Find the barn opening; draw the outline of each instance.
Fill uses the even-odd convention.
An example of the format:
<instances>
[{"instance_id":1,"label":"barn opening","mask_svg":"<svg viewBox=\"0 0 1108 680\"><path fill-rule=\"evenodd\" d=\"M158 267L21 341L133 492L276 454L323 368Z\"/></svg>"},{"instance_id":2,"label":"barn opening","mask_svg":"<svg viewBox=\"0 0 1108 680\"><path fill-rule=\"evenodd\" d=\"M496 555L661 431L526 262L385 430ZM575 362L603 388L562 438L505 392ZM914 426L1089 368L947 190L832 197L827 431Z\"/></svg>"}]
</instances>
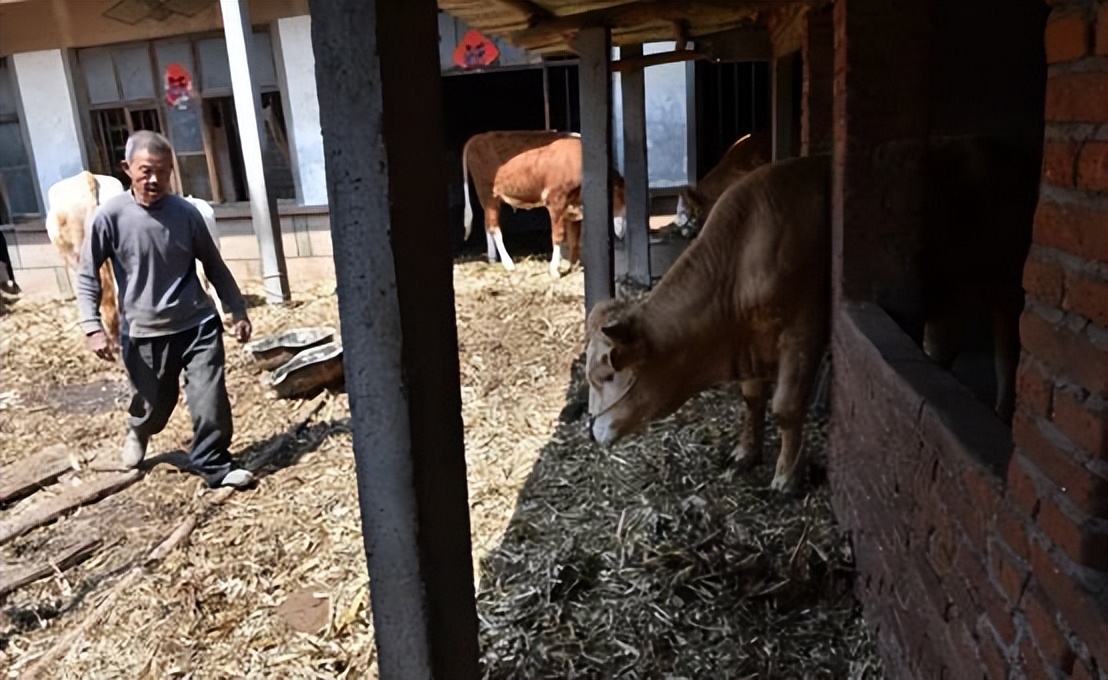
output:
<instances>
[{"instance_id":1,"label":"barn opening","mask_svg":"<svg viewBox=\"0 0 1108 680\"><path fill-rule=\"evenodd\" d=\"M702 177L714 168L728 148L740 137L749 133L769 130L771 125L770 86L770 70L768 62L720 62L696 61L694 65L696 152L695 161L697 178ZM799 103L801 97L797 96L794 101ZM799 109L796 122L799 128ZM798 85L802 81L796 77L795 81Z\"/></svg>"},{"instance_id":2,"label":"barn opening","mask_svg":"<svg viewBox=\"0 0 1108 680\"><path fill-rule=\"evenodd\" d=\"M580 118L576 60L551 60L546 69L545 82L549 97L544 96L544 69L540 67L501 68L491 72L447 74L443 76L443 99L447 156L450 230L457 255L472 256L485 253L484 213L470 185L464 186L462 180L462 154L465 143L475 134L496 130L546 130L548 114L550 128L565 131L580 131ZM501 224L507 251L521 255L550 253L550 222L546 210L514 210L507 205L501 208ZM469 240L462 244L465 194L468 190L474 217L474 225Z\"/></svg>"}]
</instances>

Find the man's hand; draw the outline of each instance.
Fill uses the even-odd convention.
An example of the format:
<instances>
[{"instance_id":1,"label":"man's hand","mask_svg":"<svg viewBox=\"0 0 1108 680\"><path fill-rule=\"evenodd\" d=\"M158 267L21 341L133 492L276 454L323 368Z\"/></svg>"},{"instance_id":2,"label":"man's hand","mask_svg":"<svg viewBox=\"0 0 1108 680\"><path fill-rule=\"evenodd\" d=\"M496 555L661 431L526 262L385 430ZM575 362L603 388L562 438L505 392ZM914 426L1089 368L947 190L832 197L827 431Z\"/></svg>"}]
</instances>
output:
<instances>
[{"instance_id":1,"label":"man's hand","mask_svg":"<svg viewBox=\"0 0 1108 680\"><path fill-rule=\"evenodd\" d=\"M107 361L115 361L114 353L103 330L96 331L85 336L85 344L88 349L96 354L100 358Z\"/></svg>"},{"instance_id":2,"label":"man's hand","mask_svg":"<svg viewBox=\"0 0 1108 680\"><path fill-rule=\"evenodd\" d=\"M250 340L252 333L252 326L249 319L243 318L232 321L231 332L238 343L243 344Z\"/></svg>"}]
</instances>

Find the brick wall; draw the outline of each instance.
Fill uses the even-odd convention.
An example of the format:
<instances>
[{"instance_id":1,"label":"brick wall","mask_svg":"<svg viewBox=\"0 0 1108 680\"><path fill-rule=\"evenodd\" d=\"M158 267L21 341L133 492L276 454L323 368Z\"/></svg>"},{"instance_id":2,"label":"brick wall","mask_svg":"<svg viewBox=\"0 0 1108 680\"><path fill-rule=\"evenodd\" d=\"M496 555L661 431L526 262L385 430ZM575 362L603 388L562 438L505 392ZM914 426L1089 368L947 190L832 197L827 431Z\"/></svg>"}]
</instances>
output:
<instances>
[{"instance_id":1,"label":"brick wall","mask_svg":"<svg viewBox=\"0 0 1108 680\"><path fill-rule=\"evenodd\" d=\"M1013 527L1003 543L1010 557L1006 568L1022 587L1009 595L1018 628L1008 642L1026 664L1070 672L1075 677L1108 677L1108 408L1108 71L1108 1L1066 0L1053 2L1044 35L1048 73L1046 89L1044 154L1039 205L1035 217L1032 248L1023 274L1027 301L1021 321L1021 358L1014 432L1015 450L1007 478L1008 492L1002 507Z\"/></svg>"},{"instance_id":2,"label":"brick wall","mask_svg":"<svg viewBox=\"0 0 1108 680\"><path fill-rule=\"evenodd\" d=\"M952 3L889 3L884 0L837 0L834 9L835 50L833 135L836 157L833 198L835 304L832 347L835 364L830 474L836 513L853 540L858 576L856 588L892 678L1108 678L1108 176L1108 0L1054 0L1043 30L1044 4L1015 0L991 34L993 45L1027 27L1012 16L1023 11L1044 43L1049 70L1045 88L1045 136L1040 197L1023 283L1028 297L1022 319L1017 412L1010 431L948 373L926 358L903 329L913 317L912 236L921 228L911 176L912 148L936 130L962 134L1001 114L1020 79L1002 72L982 89L952 69L976 59L986 73L1005 61L977 46L952 46ZM1009 115L997 122L1018 135L1027 125ZM945 89L922 73L946 68ZM987 17L979 17L962 36L972 41ZM978 102L958 108L965 92L978 92ZM967 3L969 13L988 3ZM993 86L996 98L982 95Z\"/></svg>"}]
</instances>

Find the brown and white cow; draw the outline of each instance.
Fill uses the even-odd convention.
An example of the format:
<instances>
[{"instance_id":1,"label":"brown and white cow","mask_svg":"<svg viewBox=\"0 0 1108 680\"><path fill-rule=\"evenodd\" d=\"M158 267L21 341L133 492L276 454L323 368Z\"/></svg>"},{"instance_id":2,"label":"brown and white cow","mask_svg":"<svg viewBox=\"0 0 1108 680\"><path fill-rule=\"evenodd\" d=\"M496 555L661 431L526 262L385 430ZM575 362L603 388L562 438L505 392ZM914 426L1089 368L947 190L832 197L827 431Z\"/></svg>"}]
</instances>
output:
<instances>
[{"instance_id":1,"label":"brown and white cow","mask_svg":"<svg viewBox=\"0 0 1108 680\"><path fill-rule=\"evenodd\" d=\"M124 192L123 184L116 178L83 171L74 176L61 180L50 187L47 193L49 208L45 222L48 236L61 255L68 269L75 271L84 238L90 228L99 206L109 199ZM115 279L111 261L106 260L99 271L102 291L100 309L106 335L112 347L118 350L121 332ZM199 211L217 247L221 244L212 206L204 200L187 196L187 200ZM222 316L223 310L221 303L201 269L197 273L203 287L211 294Z\"/></svg>"},{"instance_id":2,"label":"brown and white cow","mask_svg":"<svg viewBox=\"0 0 1108 680\"><path fill-rule=\"evenodd\" d=\"M697 392L722 381L738 380L747 411L734 457L744 465L757 461L762 453L765 409L770 382L777 381L772 406L782 435L773 488L795 488L801 468L801 427L829 331L830 267L829 156L791 159L756 169L727 189L709 215L704 229L643 302L609 301L598 304L588 316L586 366L589 388L589 430L594 439L606 445L674 411ZM993 323L994 360L997 379L995 410L1000 419L1010 420L1019 350L1018 321L1023 302L1021 279L1037 197L1038 167L1028 145L974 137L931 139L927 145L920 186L924 189L926 225L918 255L922 328L906 330L942 365L950 367L968 314L986 312Z\"/></svg>"},{"instance_id":3,"label":"brown and white cow","mask_svg":"<svg viewBox=\"0 0 1108 680\"><path fill-rule=\"evenodd\" d=\"M715 203L727 188L754 169L772 161L772 137L769 131L760 131L745 135L736 140L713 169L697 182L695 188L687 187L682 190L679 196L676 221L680 227L688 223L703 224Z\"/></svg>"},{"instance_id":4,"label":"brown and white cow","mask_svg":"<svg viewBox=\"0 0 1108 680\"><path fill-rule=\"evenodd\" d=\"M579 261L583 214L581 205L582 163L582 148L580 137L567 137L519 154L502 165L495 175L493 186L493 197L518 209L546 207L550 216L553 250L550 265L550 275L555 278L560 277L561 247L564 242L568 248L568 257L571 265ZM617 236L622 236L625 201L623 178L613 171L613 226ZM507 267L511 260L506 251L502 250L501 256ZM498 249L502 248L502 242L497 242Z\"/></svg>"},{"instance_id":5,"label":"brown and white cow","mask_svg":"<svg viewBox=\"0 0 1108 680\"><path fill-rule=\"evenodd\" d=\"M740 443L732 455L744 466L761 459L766 406L772 381L778 383L771 405L781 433L781 447L772 488L787 489L797 485L801 458L802 427L823 352L829 338L830 296L829 158L822 156L794 159L757 169L722 193L698 238L686 249L643 302L608 301L598 304L588 316L586 366L589 389L589 429L592 437L604 446L673 412L699 391L724 381L739 381L748 416L743 420Z\"/></svg>"},{"instance_id":6,"label":"brown and white cow","mask_svg":"<svg viewBox=\"0 0 1108 680\"><path fill-rule=\"evenodd\" d=\"M463 185L465 200L464 216L465 240L470 237L473 218L468 181L472 177L478 201L484 212L488 262L495 262L498 255L507 269L515 268L504 247L499 218L500 201L493 196L493 184L496 173L504 163L520 153L546 145L558 139L578 135L571 133L544 130L540 131L492 131L473 135L464 146L462 157Z\"/></svg>"}]
</instances>

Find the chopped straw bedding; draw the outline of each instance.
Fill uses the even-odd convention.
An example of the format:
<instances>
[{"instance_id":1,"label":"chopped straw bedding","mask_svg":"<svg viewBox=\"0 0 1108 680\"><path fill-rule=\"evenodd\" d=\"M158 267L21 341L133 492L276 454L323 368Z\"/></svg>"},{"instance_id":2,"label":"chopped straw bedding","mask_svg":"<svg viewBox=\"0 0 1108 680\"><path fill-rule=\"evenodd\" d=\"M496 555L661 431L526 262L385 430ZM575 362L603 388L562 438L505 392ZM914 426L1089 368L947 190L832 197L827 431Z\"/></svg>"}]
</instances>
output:
<instances>
[{"instance_id":1,"label":"chopped straw bedding","mask_svg":"<svg viewBox=\"0 0 1108 680\"><path fill-rule=\"evenodd\" d=\"M736 445L738 405L725 388L705 393L645 433L604 451L586 440L583 423L581 271L551 284L543 261L524 260L513 274L478 261L455 266L468 475L483 671L490 678L581 677L676 678L879 678L881 670L851 591L850 547L835 529L825 481L817 480L801 498L783 498L767 489L777 441L772 427L767 432L767 462L747 474L736 474L727 454ZM231 341L228 347L228 379L236 422L233 452L262 473L258 487L209 508L199 479L176 471L173 452L189 446L190 424L183 405L151 446L152 468L139 483L0 547L0 566L41 561L80 539L99 535L107 546L85 563L7 594L0 602L0 673L16 678L101 603L116 582L191 513L200 519L190 538L121 595L109 613L44 673L50 678L306 678L377 677L346 395L329 396L306 428L289 431L305 403L268 399L250 359ZM80 346L72 301L6 301L0 323L0 465L20 461L46 445L64 443L76 451L115 450L122 435L128 392L122 368L99 361ZM295 295L292 306L252 308L256 338L305 325L338 325L332 281ZM0 512L0 519L16 516L34 502L98 474L84 467ZM820 470L825 461L826 423L812 421L806 431L807 450ZM317 604L298 614L293 602Z\"/></svg>"}]
</instances>

